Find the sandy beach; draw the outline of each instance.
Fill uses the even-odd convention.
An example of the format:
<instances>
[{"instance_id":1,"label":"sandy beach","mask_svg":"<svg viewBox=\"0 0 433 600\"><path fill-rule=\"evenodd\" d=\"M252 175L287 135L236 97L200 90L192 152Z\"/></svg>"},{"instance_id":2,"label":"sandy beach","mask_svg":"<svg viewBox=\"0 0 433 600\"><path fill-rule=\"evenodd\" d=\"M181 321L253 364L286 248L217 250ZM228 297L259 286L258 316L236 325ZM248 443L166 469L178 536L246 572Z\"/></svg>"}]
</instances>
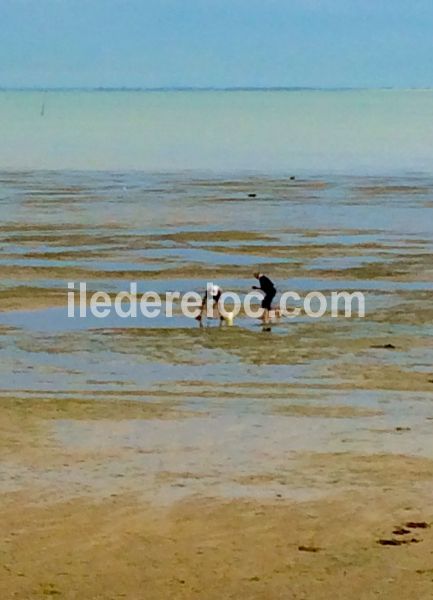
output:
<instances>
[{"instance_id":1,"label":"sandy beach","mask_svg":"<svg viewBox=\"0 0 433 600\"><path fill-rule=\"evenodd\" d=\"M179 423L179 419L198 419L195 415L179 415L170 403L145 404L141 402L1 400L2 490L0 513L2 524L2 574L0 588L2 598L43 598L50 596L69 598L317 598L429 598L432 592L433 516L431 505L433 459L393 453L327 452L303 452L255 457L258 471L227 472L224 465L209 472L209 458L204 450L199 470L182 471L182 462L190 462L191 447L170 452L170 438L159 437L159 449L133 434L143 424ZM62 442L57 430L85 429L85 444ZM388 436L414 436L411 432L389 432Z\"/></svg>"}]
</instances>

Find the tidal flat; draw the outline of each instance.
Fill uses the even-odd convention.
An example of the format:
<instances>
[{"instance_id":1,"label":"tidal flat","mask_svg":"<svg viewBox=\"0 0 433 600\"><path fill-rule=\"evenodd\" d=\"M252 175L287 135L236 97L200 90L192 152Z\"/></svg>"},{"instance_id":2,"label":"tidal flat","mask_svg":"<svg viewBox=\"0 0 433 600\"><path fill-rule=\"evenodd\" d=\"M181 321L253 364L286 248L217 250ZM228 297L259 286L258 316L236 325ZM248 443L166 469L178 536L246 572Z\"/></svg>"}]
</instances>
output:
<instances>
[{"instance_id":1,"label":"tidal flat","mask_svg":"<svg viewBox=\"0 0 433 600\"><path fill-rule=\"evenodd\" d=\"M167 174L41 171L0 173L0 517L2 524L0 594L1 599L78 598L187 598L400 598L417 600L432 597L433 381L432 307L433 275L433 179L427 176L385 177L334 176L291 180L289 176ZM255 270L269 274L280 292L362 291L366 302L366 317L281 318L266 332L258 322L241 313L232 327L219 327L215 321L202 328L175 308L173 319L67 318L67 282L86 281L89 292L103 290L113 297L135 280L142 292L204 291L208 280L243 295L250 291Z\"/></svg>"}]
</instances>

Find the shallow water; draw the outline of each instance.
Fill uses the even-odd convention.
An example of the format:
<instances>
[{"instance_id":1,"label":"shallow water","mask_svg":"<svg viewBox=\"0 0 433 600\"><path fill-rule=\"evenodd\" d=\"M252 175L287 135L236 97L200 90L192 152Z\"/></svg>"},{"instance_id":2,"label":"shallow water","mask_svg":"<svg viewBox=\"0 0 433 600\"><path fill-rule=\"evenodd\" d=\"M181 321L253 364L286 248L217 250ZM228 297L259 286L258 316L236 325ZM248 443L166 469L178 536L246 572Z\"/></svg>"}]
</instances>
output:
<instances>
[{"instance_id":1,"label":"shallow water","mask_svg":"<svg viewBox=\"0 0 433 600\"><path fill-rule=\"evenodd\" d=\"M59 91L37 92L0 91L1 164L10 169L84 169L117 170L114 188L111 182L104 185L104 191L111 190L120 201L129 182L120 171L132 169L154 172L199 169L237 173L243 170L291 174L343 172L352 174L382 173L431 172L433 164L432 141L433 135L433 92L417 90L296 91L227 92L69 92ZM71 199L71 190L65 186L60 200L66 205ZM77 208L85 201L79 188L72 199ZM161 189L161 181L155 180L152 186L157 194ZM101 199L98 189L92 196L92 203L98 203ZM38 189L32 193L33 201L42 200ZM180 194L183 186L180 180L178 187ZM36 203L42 209L43 202Z\"/></svg>"},{"instance_id":2,"label":"shallow water","mask_svg":"<svg viewBox=\"0 0 433 600\"><path fill-rule=\"evenodd\" d=\"M114 464L88 484L107 488L107 481L129 466L154 478L160 470L174 473L169 492L183 494L181 470L200 476L188 490L210 489L231 497L250 485L236 479L263 470L278 475L283 463L288 478L295 477L289 461L301 452L385 452L430 455L433 346L431 295L433 288L433 178L423 175L389 177L317 176L291 180L287 176L180 173L150 175L143 172L0 172L0 394L6 396L107 399L175 400L181 411L194 411L194 419L111 423L60 421L55 432L62 444L93 450L92 444L131 448L150 452ZM279 291L294 290L303 295L310 291L363 291L366 298L366 318L310 319L305 316L273 322L271 332L264 332L259 323L240 314L233 327L220 328L215 320L202 328L175 309L173 319L70 318L66 317L67 281L86 281L89 291L102 290L113 294L128 289L130 280L138 282L138 292L203 291L208 280L244 295L251 289L255 269L266 271L276 283ZM319 479L309 487L301 480L289 490L296 497L309 497L327 484ZM281 487L278 480L250 487L253 494L274 495ZM329 410L339 405L353 409L353 415L337 418ZM322 407L323 416L308 416L311 406ZM412 434L396 434L396 427L411 428ZM293 407L306 415L277 412ZM379 411L369 417L357 412L362 409ZM60 292L60 303L50 300L52 292Z\"/></svg>"}]
</instances>

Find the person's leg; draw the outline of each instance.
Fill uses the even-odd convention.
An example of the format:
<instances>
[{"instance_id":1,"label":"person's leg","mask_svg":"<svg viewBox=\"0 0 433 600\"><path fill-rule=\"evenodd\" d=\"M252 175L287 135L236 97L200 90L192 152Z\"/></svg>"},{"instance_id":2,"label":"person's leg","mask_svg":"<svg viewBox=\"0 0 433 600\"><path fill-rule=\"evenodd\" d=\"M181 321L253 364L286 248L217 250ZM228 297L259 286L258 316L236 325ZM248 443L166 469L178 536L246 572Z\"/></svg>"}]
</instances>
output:
<instances>
[{"instance_id":1,"label":"person's leg","mask_svg":"<svg viewBox=\"0 0 433 600\"><path fill-rule=\"evenodd\" d=\"M270 302L270 298L268 294L266 294L262 302L262 306L263 310L262 320L264 324L268 324L269 320Z\"/></svg>"},{"instance_id":2,"label":"person's leg","mask_svg":"<svg viewBox=\"0 0 433 600\"><path fill-rule=\"evenodd\" d=\"M215 319L217 318L221 320L221 314L219 308L219 300L215 299L213 305L213 316Z\"/></svg>"},{"instance_id":3,"label":"person's leg","mask_svg":"<svg viewBox=\"0 0 433 600\"><path fill-rule=\"evenodd\" d=\"M269 311L272 311L272 304L276 295L276 292L272 292L274 293L270 294L269 301ZM274 311L275 318L276 317L278 317L277 311Z\"/></svg>"},{"instance_id":4,"label":"person's leg","mask_svg":"<svg viewBox=\"0 0 433 600\"><path fill-rule=\"evenodd\" d=\"M207 302L207 292L203 295L202 303L199 315L196 318L197 321L199 321L201 327L203 324L203 318L205 314L206 310Z\"/></svg>"},{"instance_id":5,"label":"person's leg","mask_svg":"<svg viewBox=\"0 0 433 600\"><path fill-rule=\"evenodd\" d=\"M265 295L262 305L263 309L264 309L263 320L265 324L269 323L270 317L270 313L272 309L272 304L274 297L275 299L276 292L272 292L274 293L269 293Z\"/></svg>"}]
</instances>

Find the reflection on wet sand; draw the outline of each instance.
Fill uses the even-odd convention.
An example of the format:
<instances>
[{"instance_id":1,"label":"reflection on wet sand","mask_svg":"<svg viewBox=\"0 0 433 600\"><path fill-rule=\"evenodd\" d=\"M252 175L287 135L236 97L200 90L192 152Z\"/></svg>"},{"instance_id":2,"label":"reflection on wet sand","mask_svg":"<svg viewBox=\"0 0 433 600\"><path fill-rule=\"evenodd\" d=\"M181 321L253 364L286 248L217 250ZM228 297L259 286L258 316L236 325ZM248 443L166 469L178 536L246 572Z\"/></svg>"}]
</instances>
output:
<instances>
[{"instance_id":1,"label":"reflection on wet sand","mask_svg":"<svg viewBox=\"0 0 433 600\"><path fill-rule=\"evenodd\" d=\"M1 517L4 527L5 577L0 578L0 597L42 598L51 595L69 597L138 598L145 583L151 598L289 597L368 598L367 589L384 598L431 598L428 557L433 549L430 527L410 534L415 541L398 548L399 530L408 522L431 522L433 358L431 309L433 229L431 198L433 183L430 177L295 179L284 177L209 177L106 173L39 173L0 175L1 224L0 229L0 379ZM87 281L89 290L103 289L112 296L127 288L128 280L138 281L142 291L204 290L207 279L242 294L250 290L257 266L275 279L279 291L360 290L366 294L366 318L280 319L264 332L260 323L240 314L232 328L200 327L175 307L174 319L67 319L66 281Z\"/></svg>"}]
</instances>

